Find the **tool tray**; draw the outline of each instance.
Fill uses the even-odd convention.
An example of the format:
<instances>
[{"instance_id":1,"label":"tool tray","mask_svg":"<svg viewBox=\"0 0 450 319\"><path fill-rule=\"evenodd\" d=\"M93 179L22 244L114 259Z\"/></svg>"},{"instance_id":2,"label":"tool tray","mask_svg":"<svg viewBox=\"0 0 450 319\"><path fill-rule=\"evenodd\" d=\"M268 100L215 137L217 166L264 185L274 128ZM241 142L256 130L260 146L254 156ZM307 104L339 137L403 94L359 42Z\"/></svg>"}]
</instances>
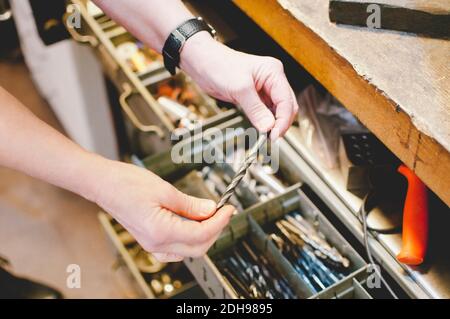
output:
<instances>
[{"instance_id":1,"label":"tool tray","mask_svg":"<svg viewBox=\"0 0 450 319\"><path fill-rule=\"evenodd\" d=\"M212 298L239 298L235 290L223 276L216 262L218 256L244 238L251 240L258 250L262 254L269 260L271 264L288 282L291 288L299 298L370 298L372 293L362 286L371 274L366 263L311 202L301 190L297 184L284 193L267 202L256 205L235 216L215 244L209 251L207 256L195 259L191 258L184 261L206 294ZM291 264L282 254L265 233L262 226L274 221L294 210L299 211L303 217L316 226L326 236L328 241L350 260L349 274L339 282L316 294L311 293L307 286L297 273Z\"/></svg>"}]
</instances>

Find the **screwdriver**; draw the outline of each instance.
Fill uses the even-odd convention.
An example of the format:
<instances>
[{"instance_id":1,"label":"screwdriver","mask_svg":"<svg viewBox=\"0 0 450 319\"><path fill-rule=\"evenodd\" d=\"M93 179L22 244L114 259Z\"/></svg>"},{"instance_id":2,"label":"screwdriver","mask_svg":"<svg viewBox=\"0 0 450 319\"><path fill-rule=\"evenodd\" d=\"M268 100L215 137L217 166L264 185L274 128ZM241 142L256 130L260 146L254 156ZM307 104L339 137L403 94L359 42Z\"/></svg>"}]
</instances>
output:
<instances>
[{"instance_id":1,"label":"screwdriver","mask_svg":"<svg viewBox=\"0 0 450 319\"><path fill-rule=\"evenodd\" d=\"M262 146L267 140L267 134L262 134L258 139L257 144L256 142L248 152L243 163L230 183L223 194L217 206L217 210L223 207L234 193L237 187L244 177L252 163L256 160L259 150Z\"/></svg>"}]
</instances>

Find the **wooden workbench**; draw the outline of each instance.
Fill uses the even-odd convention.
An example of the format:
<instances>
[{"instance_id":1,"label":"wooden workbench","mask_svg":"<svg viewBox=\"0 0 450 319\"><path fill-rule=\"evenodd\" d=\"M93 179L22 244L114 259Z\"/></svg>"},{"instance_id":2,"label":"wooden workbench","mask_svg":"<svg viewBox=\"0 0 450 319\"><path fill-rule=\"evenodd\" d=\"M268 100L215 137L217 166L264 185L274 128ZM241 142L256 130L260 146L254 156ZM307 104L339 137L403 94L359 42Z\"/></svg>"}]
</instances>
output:
<instances>
[{"instance_id":1,"label":"wooden workbench","mask_svg":"<svg viewBox=\"0 0 450 319\"><path fill-rule=\"evenodd\" d=\"M328 0L234 0L235 4L261 27L356 116L433 190L448 206L450 203L450 41L426 38L391 31L371 30L355 27L337 26L329 22L328 11Z\"/></svg>"}]
</instances>

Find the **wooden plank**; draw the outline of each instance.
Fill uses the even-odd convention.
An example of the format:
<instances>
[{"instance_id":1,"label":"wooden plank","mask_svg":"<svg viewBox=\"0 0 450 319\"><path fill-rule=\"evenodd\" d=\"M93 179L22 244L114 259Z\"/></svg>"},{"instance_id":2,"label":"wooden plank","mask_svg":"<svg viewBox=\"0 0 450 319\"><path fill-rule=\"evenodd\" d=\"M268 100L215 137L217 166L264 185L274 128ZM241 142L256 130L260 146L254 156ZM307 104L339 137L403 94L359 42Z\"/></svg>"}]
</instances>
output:
<instances>
[{"instance_id":1,"label":"wooden plank","mask_svg":"<svg viewBox=\"0 0 450 319\"><path fill-rule=\"evenodd\" d=\"M328 21L328 0L282 1L285 6L293 5L288 10L284 9L276 0L234 0L234 3L250 17L334 95L431 188L446 204L450 206L450 103L449 62L450 43L442 40L415 38L351 28L339 28Z\"/></svg>"},{"instance_id":2,"label":"wooden plank","mask_svg":"<svg viewBox=\"0 0 450 319\"><path fill-rule=\"evenodd\" d=\"M410 32L435 37L450 38L450 1L424 0L377 0L373 1L361 0L330 0L329 11L329 15L330 21L341 24L355 25L369 28L369 24L374 22L373 18L374 10L378 10L379 16L377 28L400 31Z\"/></svg>"}]
</instances>

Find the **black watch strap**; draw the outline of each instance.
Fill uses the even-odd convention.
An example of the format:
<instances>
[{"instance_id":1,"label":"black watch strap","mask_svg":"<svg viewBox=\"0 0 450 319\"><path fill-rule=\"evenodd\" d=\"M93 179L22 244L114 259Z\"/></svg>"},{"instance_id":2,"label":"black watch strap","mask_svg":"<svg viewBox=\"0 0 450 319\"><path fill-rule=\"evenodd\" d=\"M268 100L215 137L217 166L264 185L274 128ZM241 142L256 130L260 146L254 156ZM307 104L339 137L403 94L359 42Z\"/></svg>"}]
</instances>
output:
<instances>
[{"instance_id":1,"label":"black watch strap","mask_svg":"<svg viewBox=\"0 0 450 319\"><path fill-rule=\"evenodd\" d=\"M162 51L164 60L164 64L167 70L173 75L176 73L176 67L178 67L180 62L180 53L186 41L195 34L202 31L208 31L214 38L215 34L215 30L200 17L188 20L176 28L169 36L165 43Z\"/></svg>"}]
</instances>

